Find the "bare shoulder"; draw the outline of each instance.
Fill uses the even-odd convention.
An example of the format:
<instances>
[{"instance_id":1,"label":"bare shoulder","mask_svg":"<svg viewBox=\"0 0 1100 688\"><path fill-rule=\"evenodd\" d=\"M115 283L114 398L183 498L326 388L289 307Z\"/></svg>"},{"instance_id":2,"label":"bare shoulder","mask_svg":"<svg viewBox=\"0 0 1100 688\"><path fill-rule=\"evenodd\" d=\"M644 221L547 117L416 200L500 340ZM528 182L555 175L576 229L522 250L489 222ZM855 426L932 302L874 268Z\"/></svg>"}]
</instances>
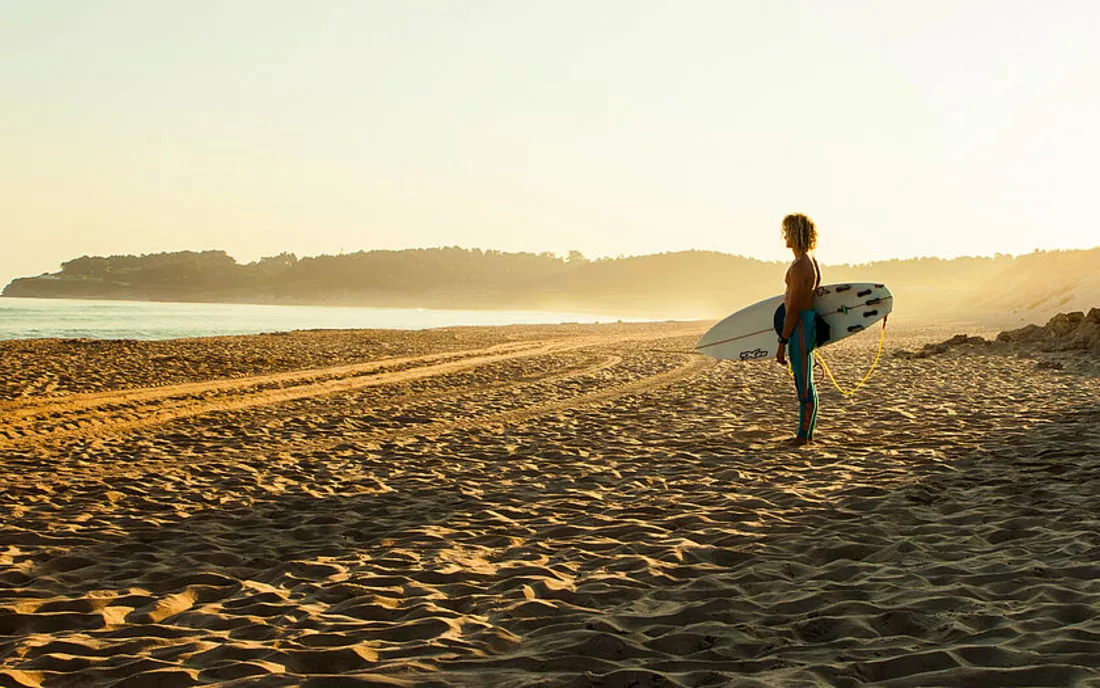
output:
<instances>
[{"instance_id":1,"label":"bare shoulder","mask_svg":"<svg viewBox=\"0 0 1100 688\"><path fill-rule=\"evenodd\" d=\"M800 256L793 262L788 271L789 274L796 277L803 277L815 274L812 258L807 254Z\"/></svg>"}]
</instances>

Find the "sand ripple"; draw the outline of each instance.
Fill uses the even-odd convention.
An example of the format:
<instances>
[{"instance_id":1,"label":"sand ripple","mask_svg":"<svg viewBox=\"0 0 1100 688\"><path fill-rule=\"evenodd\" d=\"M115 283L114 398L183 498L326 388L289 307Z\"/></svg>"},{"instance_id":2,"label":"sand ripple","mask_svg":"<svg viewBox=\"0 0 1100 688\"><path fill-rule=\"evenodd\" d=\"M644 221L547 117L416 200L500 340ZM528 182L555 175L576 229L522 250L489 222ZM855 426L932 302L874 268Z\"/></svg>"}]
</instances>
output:
<instances>
[{"instance_id":1,"label":"sand ripple","mask_svg":"<svg viewBox=\"0 0 1100 688\"><path fill-rule=\"evenodd\" d=\"M792 384L775 364L719 365L685 354L695 332L671 325L532 332L500 358L490 329L448 350L417 350L401 370L340 372L280 379L303 394L272 395L272 376L294 371L257 368L232 390L219 378L166 379L166 386L202 383L206 391L163 389L144 398L98 397L23 420L4 448L0 538L0 686L407 686L1100 685L1100 402L1100 381L983 350L935 359L888 359L861 395L848 399L823 389L819 447L796 451L780 445L795 421ZM851 375L869 363L872 343L856 339L829 349L829 364ZM363 366L388 349L383 332L365 360L340 359L339 366ZM32 395L2 408L9 415L54 400ZM143 387L106 385L80 394L142 393ZM195 412L139 423L181 402ZM301 388L332 380L358 380L346 386ZM31 380L38 370L11 370Z\"/></svg>"}]
</instances>

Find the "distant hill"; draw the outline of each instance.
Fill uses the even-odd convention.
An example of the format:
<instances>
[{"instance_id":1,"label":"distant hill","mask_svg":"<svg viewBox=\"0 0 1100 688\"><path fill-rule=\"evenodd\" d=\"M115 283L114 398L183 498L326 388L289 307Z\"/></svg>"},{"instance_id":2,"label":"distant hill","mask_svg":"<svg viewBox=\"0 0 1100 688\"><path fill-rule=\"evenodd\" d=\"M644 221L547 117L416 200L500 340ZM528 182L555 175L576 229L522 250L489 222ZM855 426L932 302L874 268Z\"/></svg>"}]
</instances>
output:
<instances>
[{"instance_id":1,"label":"distant hill","mask_svg":"<svg viewBox=\"0 0 1100 688\"><path fill-rule=\"evenodd\" d=\"M570 310L662 318L713 318L781 291L786 262L769 262L711 251L690 251L590 261L575 251L566 259L553 254L512 253L450 247L298 258L288 253L241 265L223 251L161 253L138 256L81 257L63 263L58 273L13 280L3 291L4 296L229 302L359 305L450 308L511 308ZM1100 248L1082 251L1039 252L1018 257L1007 256L894 260L857 265L825 265L823 271L825 282L876 281L888 283L896 297L896 317L936 321L966 320L999 323L1039 320L1061 310L1085 310L1100 303Z\"/></svg>"},{"instance_id":2,"label":"distant hill","mask_svg":"<svg viewBox=\"0 0 1100 688\"><path fill-rule=\"evenodd\" d=\"M1052 315L1061 312L1088 311L1093 307L1100 306L1100 247L1083 251L1042 251L1018 257L986 284L980 302L987 308L1012 313L1017 321L1026 322L1044 321Z\"/></svg>"}]
</instances>

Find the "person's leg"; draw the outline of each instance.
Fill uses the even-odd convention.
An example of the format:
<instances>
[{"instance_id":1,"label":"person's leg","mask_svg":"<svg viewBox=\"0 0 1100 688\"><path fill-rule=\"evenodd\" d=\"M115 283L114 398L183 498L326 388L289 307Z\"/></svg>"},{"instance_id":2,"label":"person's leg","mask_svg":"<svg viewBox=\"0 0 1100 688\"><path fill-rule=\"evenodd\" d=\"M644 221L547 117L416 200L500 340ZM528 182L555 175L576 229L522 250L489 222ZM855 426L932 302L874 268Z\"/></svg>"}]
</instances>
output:
<instances>
[{"instance_id":1,"label":"person's leg","mask_svg":"<svg viewBox=\"0 0 1100 688\"><path fill-rule=\"evenodd\" d=\"M807 339L807 347L809 351L807 355L807 374L809 395L807 403L812 410L808 428L807 438L812 441L818 417L819 399L813 370L814 364L813 351L817 348L816 312L812 310L802 312L803 321L808 332Z\"/></svg>"},{"instance_id":2,"label":"person's leg","mask_svg":"<svg viewBox=\"0 0 1100 688\"><path fill-rule=\"evenodd\" d=\"M813 351L816 347L817 336L816 329L816 312L808 309L800 314L805 335L806 361L806 395L800 399L808 418L805 427L806 439L812 442L818 416L819 400L813 369L814 365Z\"/></svg>"},{"instance_id":3,"label":"person's leg","mask_svg":"<svg viewBox=\"0 0 1100 688\"><path fill-rule=\"evenodd\" d=\"M812 351L816 335L813 315L813 311L805 311L799 314L799 321L792 335L789 347L791 364L795 379L796 389L799 401L799 426L797 436L799 441L811 441L816 424L818 404L818 397L813 374L813 366Z\"/></svg>"}]
</instances>

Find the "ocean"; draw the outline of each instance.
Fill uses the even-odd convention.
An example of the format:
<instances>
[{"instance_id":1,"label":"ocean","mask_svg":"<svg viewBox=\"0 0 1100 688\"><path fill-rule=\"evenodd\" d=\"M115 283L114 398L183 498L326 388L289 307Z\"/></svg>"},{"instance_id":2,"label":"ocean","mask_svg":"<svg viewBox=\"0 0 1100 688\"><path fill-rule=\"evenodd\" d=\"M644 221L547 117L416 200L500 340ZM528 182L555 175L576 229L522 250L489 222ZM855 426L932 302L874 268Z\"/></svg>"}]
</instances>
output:
<instances>
[{"instance_id":1,"label":"ocean","mask_svg":"<svg viewBox=\"0 0 1100 688\"><path fill-rule=\"evenodd\" d=\"M150 340L287 331L303 329L422 329L451 326L488 326L518 324L553 324L565 322L593 323L638 320L616 316L542 311L496 310L467 310L193 303L17 298L0 298L0 340L54 337L104 339L137 339Z\"/></svg>"}]
</instances>

